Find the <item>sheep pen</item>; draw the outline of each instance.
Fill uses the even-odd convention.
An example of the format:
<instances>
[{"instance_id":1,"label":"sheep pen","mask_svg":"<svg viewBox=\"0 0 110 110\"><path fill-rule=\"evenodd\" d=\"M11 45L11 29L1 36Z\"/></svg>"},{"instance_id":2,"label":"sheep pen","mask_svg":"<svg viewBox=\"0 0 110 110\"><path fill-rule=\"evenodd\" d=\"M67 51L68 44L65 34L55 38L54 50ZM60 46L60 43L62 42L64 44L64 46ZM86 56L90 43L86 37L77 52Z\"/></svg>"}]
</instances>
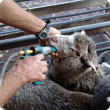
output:
<instances>
[{"instance_id":1,"label":"sheep pen","mask_svg":"<svg viewBox=\"0 0 110 110\"><path fill-rule=\"evenodd\" d=\"M89 109L94 110L94 107L92 106L94 89L95 87L104 76L104 74L102 70L101 71L101 67L97 62L97 57L95 49L95 44L93 40L89 37L83 33L78 33L78 32L71 35L58 35L52 36L46 39L46 44L50 46L54 46L60 54L58 56L60 60L61 61L57 62L51 58L48 68L49 69L47 73L45 73L47 77L45 81L40 81L40 84L37 86L30 84L25 84L17 90L15 94L9 100L4 107L7 110L13 110L11 109L18 110L60 110L91 110Z\"/></svg>"}]
</instances>

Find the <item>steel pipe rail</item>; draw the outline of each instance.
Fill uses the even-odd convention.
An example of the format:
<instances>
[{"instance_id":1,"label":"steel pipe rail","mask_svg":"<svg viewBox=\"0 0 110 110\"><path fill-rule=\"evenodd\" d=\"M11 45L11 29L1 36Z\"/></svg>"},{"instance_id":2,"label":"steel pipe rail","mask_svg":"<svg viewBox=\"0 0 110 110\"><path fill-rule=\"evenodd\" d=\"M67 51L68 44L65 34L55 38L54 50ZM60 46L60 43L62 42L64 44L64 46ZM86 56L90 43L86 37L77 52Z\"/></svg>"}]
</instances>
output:
<instances>
[{"instance_id":1,"label":"steel pipe rail","mask_svg":"<svg viewBox=\"0 0 110 110\"><path fill-rule=\"evenodd\" d=\"M110 21L106 21L108 22L104 22L93 24L87 25L76 27L69 28L65 29L62 29L60 30L61 34L70 34L74 32L85 30L90 30L104 27L109 27L110 25Z\"/></svg>"},{"instance_id":2,"label":"steel pipe rail","mask_svg":"<svg viewBox=\"0 0 110 110\"><path fill-rule=\"evenodd\" d=\"M50 24L48 25L52 26L56 26L65 24L72 23L76 22L83 21L96 18L102 17L110 15L110 12L106 12L108 13L105 13L97 15L86 17L73 20L72 20L61 22ZM6 34L9 33L7 34L11 33L21 31L20 29L17 29L15 30L3 32L0 32L0 36L2 34Z\"/></svg>"},{"instance_id":3,"label":"steel pipe rail","mask_svg":"<svg viewBox=\"0 0 110 110\"><path fill-rule=\"evenodd\" d=\"M110 43L110 41L106 41L104 42L96 43L96 46L105 44Z\"/></svg>"},{"instance_id":4,"label":"steel pipe rail","mask_svg":"<svg viewBox=\"0 0 110 110\"><path fill-rule=\"evenodd\" d=\"M38 40L38 38L34 35L26 35L26 36L14 38L3 40L0 41L0 46L4 46L13 44L25 42L34 40Z\"/></svg>"},{"instance_id":5,"label":"steel pipe rail","mask_svg":"<svg viewBox=\"0 0 110 110\"><path fill-rule=\"evenodd\" d=\"M106 8L98 9L92 10L81 12L76 13L72 14L61 15L57 16L51 17L42 18L42 20L54 19L59 18L72 16L75 16L83 14L91 13L99 11L106 10L110 9L110 7L108 7Z\"/></svg>"},{"instance_id":6,"label":"steel pipe rail","mask_svg":"<svg viewBox=\"0 0 110 110\"><path fill-rule=\"evenodd\" d=\"M109 27L110 25L110 21L108 21L106 22L99 23L88 25L87 25L76 27L64 29L61 29L60 31L62 35L70 34L74 32L85 30L89 30L103 27ZM14 38L3 40L0 41L0 46L4 46L8 45L13 44L24 42L35 40L37 40L36 36L34 35L26 35L26 36Z\"/></svg>"},{"instance_id":7,"label":"steel pipe rail","mask_svg":"<svg viewBox=\"0 0 110 110\"><path fill-rule=\"evenodd\" d=\"M52 17L42 18L42 20L54 19L59 18L72 16L75 16L83 14L91 13L99 11L106 10L110 9L110 7L105 8L99 9L98 9L87 11L77 13L71 14L69 14L57 16ZM3 24L1 25L0 26L0 27L5 26L7 25Z\"/></svg>"},{"instance_id":8,"label":"steel pipe rail","mask_svg":"<svg viewBox=\"0 0 110 110\"><path fill-rule=\"evenodd\" d=\"M110 47L104 47L106 48L96 49L96 52L101 52L105 51L110 50Z\"/></svg>"},{"instance_id":9,"label":"steel pipe rail","mask_svg":"<svg viewBox=\"0 0 110 110\"><path fill-rule=\"evenodd\" d=\"M54 19L59 18L66 17L79 15L84 14L91 13L99 11L106 10L110 9L110 7L105 8L99 9L94 10L86 11L73 14L69 14L57 16L52 17L42 18L42 20ZM0 27L4 26L8 26L4 24L3 24L1 25L0 26Z\"/></svg>"},{"instance_id":10,"label":"steel pipe rail","mask_svg":"<svg viewBox=\"0 0 110 110\"><path fill-rule=\"evenodd\" d=\"M0 35L4 34L8 34L21 31L20 29L17 29L13 30L4 32L0 32Z\"/></svg>"},{"instance_id":11,"label":"steel pipe rail","mask_svg":"<svg viewBox=\"0 0 110 110\"><path fill-rule=\"evenodd\" d=\"M67 2L66 2L55 4L44 6L38 7L30 8L32 14L34 14L34 13L38 15L36 16L41 15L45 15L43 12L45 11L46 14L54 13L57 12L66 11L74 9L84 8L87 7L94 6L94 3L96 5L100 5L105 3L109 3L105 0L97 0L99 1L95 0L90 1L92 0L73 0L75 1ZM21 30L13 30L12 31L8 32L10 31L6 32L0 33L0 35L2 34L6 34L9 33L7 34L11 33L10 34L14 32L16 33L17 32L18 33L20 31L21 33ZM16 35L14 36L18 35L19 34L14 34ZM4 25L6 24L2 25L2 26L6 26ZM21 0L17 0L19 1ZM78 8L77 6L78 4ZM77 20L76 22L78 22Z\"/></svg>"},{"instance_id":12,"label":"steel pipe rail","mask_svg":"<svg viewBox=\"0 0 110 110\"><path fill-rule=\"evenodd\" d=\"M75 1L66 2L55 4L48 5L46 6L36 7L30 8L31 13L37 16L46 15L48 14L61 12L66 11L77 9L90 7L98 5L100 5L108 3L108 1L106 0L73 0Z\"/></svg>"},{"instance_id":13,"label":"steel pipe rail","mask_svg":"<svg viewBox=\"0 0 110 110\"><path fill-rule=\"evenodd\" d=\"M65 21L57 23L50 24L50 26L54 26L66 24L71 23L82 21L89 20L89 19L93 19L106 16L110 15L110 12L108 12L106 13L100 14L92 16L81 18L73 20Z\"/></svg>"}]
</instances>

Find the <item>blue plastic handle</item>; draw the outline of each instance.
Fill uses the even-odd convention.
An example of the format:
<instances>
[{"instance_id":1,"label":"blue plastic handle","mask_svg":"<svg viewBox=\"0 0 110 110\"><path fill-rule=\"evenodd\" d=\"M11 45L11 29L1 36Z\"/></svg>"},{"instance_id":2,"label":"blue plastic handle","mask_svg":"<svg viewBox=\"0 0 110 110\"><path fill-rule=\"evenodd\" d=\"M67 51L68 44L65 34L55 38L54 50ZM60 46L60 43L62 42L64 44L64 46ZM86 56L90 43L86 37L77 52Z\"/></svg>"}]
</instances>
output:
<instances>
[{"instance_id":1,"label":"blue plastic handle","mask_svg":"<svg viewBox=\"0 0 110 110\"><path fill-rule=\"evenodd\" d=\"M39 81L37 81L33 82L34 85L38 85L39 83Z\"/></svg>"},{"instance_id":2,"label":"blue plastic handle","mask_svg":"<svg viewBox=\"0 0 110 110\"><path fill-rule=\"evenodd\" d=\"M28 57L28 54L26 49L24 49L25 53L24 56L19 57L22 59L25 57ZM39 81L37 81L33 82L34 85L38 85L39 83Z\"/></svg>"}]
</instances>

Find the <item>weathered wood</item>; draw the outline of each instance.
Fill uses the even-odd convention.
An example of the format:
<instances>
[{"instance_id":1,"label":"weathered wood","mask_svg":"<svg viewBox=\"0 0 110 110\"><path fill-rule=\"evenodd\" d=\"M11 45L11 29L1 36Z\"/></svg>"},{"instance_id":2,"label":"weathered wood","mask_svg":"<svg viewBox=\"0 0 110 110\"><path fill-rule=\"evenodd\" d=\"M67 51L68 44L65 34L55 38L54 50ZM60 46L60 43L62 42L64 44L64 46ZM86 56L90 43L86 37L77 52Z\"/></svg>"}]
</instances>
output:
<instances>
[{"instance_id":1,"label":"weathered wood","mask_svg":"<svg viewBox=\"0 0 110 110\"><path fill-rule=\"evenodd\" d=\"M45 15L49 14L54 13L65 11L69 11L70 10L83 8L99 5L108 3L107 0L73 0L75 1L61 3L57 4L50 5L38 7L35 7L30 9L32 14L37 15L35 16ZM55 26L54 27L58 29L63 29L60 31L64 31L65 28L68 28L73 27L74 29L71 33L75 32L76 30L77 32L77 29L84 25L86 25L98 23L102 22L107 21L109 20L109 16L105 16L107 17L102 17L94 19L88 19L84 21L73 22L73 23L66 24ZM30 34L26 32L19 30L21 31L12 32L14 33L9 33L1 34L0 37L1 43L3 39L5 39L17 37L22 36ZM1 50L12 48L19 47L26 45L33 44L39 41L37 39L35 40L26 41L25 44L20 42L15 44L16 43L12 44L8 44L4 46L3 45L3 49L1 46ZM87 34L101 33L102 32L106 31L110 31L110 27L109 26L105 26L103 27L92 29L87 30L85 29ZM84 30L82 27L81 29ZM81 31L80 28L78 31L80 30Z\"/></svg>"},{"instance_id":2,"label":"weathered wood","mask_svg":"<svg viewBox=\"0 0 110 110\"><path fill-rule=\"evenodd\" d=\"M58 29L63 29L73 27L81 26L85 25L98 23L106 21L109 21L109 15L107 16L105 18L105 16L93 19L91 18L87 19L83 21L84 20L81 21L80 19L79 21L77 20L73 22L71 22L67 24L66 23L61 25L55 26L54 27Z\"/></svg>"},{"instance_id":3,"label":"weathered wood","mask_svg":"<svg viewBox=\"0 0 110 110\"><path fill-rule=\"evenodd\" d=\"M104 4L108 3L107 0L76 0L69 2L65 2L57 4L50 5L38 7L30 8L31 13L37 16L46 15L48 14L61 12L66 11L77 9L90 7Z\"/></svg>"},{"instance_id":4,"label":"weathered wood","mask_svg":"<svg viewBox=\"0 0 110 110\"><path fill-rule=\"evenodd\" d=\"M56 26L52 26L58 29L63 29L72 27L76 27L85 25L98 23L106 21L109 21L109 16L105 16L107 17L102 17L94 19L89 19L84 21L76 22L65 24L60 25ZM12 33L2 34L0 36L0 40L6 39L13 38L26 35L29 35L30 33L22 31L17 31ZM101 30L100 32L102 32ZM97 33L97 32L96 31L96 33Z\"/></svg>"},{"instance_id":5,"label":"weathered wood","mask_svg":"<svg viewBox=\"0 0 110 110\"><path fill-rule=\"evenodd\" d=\"M30 33L20 30L18 31L17 29L17 31L10 33L0 34L0 40L6 39L13 38L26 35L29 35Z\"/></svg>"}]
</instances>

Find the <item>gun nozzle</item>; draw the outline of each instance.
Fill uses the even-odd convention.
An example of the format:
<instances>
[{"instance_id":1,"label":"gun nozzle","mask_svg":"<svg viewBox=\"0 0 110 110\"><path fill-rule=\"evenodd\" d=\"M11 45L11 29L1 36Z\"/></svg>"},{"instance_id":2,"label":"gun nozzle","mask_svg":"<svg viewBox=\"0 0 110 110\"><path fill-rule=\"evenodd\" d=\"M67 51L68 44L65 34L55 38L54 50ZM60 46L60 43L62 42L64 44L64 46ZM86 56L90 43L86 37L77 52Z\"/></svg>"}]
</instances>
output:
<instances>
[{"instance_id":1,"label":"gun nozzle","mask_svg":"<svg viewBox=\"0 0 110 110\"><path fill-rule=\"evenodd\" d=\"M27 50L28 55L29 54L32 54L33 52L33 50ZM21 51L19 52L20 54L21 55L25 54L25 51Z\"/></svg>"}]
</instances>

